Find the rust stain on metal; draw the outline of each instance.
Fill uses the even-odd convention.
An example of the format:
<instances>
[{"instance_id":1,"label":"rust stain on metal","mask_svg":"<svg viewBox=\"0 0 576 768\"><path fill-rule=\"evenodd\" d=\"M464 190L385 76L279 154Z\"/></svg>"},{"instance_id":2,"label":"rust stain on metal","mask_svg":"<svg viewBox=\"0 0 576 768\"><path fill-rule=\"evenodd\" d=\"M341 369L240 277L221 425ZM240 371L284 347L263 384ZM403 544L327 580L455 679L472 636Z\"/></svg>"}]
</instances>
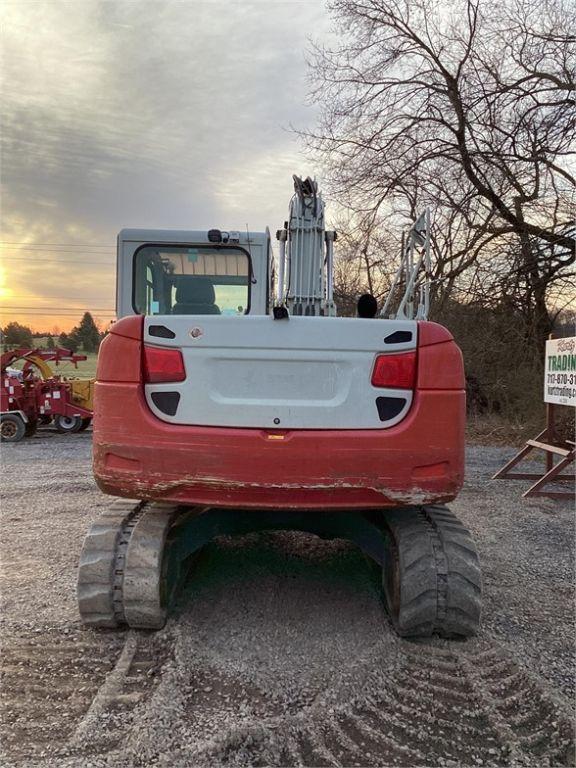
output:
<instances>
[{"instance_id":1,"label":"rust stain on metal","mask_svg":"<svg viewBox=\"0 0 576 768\"><path fill-rule=\"evenodd\" d=\"M411 488L400 489L359 482L355 483L335 480L324 482L309 483L305 485L290 482L282 483L249 482L231 479L224 479L211 476L188 475L172 480L148 478L144 481L131 477L129 486L123 487L128 483L125 474L101 473L99 479L104 484L109 483L114 486L114 492L133 496L136 491L144 498L153 499L167 497L171 494L188 488L201 486L219 490L254 489L286 491L290 490L301 491L327 491L340 489L361 490L371 490L390 501L404 504L415 505L440 501L448 496L445 488L441 494L415 486Z\"/></svg>"}]
</instances>

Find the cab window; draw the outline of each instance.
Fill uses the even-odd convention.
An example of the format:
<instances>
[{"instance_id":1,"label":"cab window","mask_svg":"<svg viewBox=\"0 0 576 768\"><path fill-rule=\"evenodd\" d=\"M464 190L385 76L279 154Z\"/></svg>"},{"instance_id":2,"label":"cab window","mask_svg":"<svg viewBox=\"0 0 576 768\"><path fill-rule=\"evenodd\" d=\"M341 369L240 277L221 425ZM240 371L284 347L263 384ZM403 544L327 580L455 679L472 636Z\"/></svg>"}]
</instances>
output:
<instances>
[{"instance_id":1,"label":"cab window","mask_svg":"<svg viewBox=\"0 0 576 768\"><path fill-rule=\"evenodd\" d=\"M250 301L250 263L248 253L239 248L217 246L159 245L143 245L134 254L133 306L136 313L149 315L168 314L180 315L203 314L239 315L248 313Z\"/></svg>"}]
</instances>

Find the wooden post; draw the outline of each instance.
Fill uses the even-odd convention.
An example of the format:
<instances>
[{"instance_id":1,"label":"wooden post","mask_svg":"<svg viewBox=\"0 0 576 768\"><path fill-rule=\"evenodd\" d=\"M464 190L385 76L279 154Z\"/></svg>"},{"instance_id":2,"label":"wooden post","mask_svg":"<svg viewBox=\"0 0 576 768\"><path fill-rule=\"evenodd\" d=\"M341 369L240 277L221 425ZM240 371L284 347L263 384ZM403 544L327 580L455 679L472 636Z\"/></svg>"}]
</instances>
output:
<instances>
[{"instance_id":1,"label":"wooden post","mask_svg":"<svg viewBox=\"0 0 576 768\"><path fill-rule=\"evenodd\" d=\"M546 438L548 443L554 445L556 441L555 418L555 406L551 403L546 403L547 417L547 423ZM554 454L549 451L546 455L546 469L548 473L554 467Z\"/></svg>"},{"instance_id":2,"label":"wooden post","mask_svg":"<svg viewBox=\"0 0 576 768\"><path fill-rule=\"evenodd\" d=\"M546 403L547 429L546 439L549 444L555 444L556 437L555 420L556 413L555 412L555 407L553 403ZM554 454L548 451L545 456L546 468L547 473L554 467ZM548 338L551 340L555 338L554 332L551 332Z\"/></svg>"}]
</instances>

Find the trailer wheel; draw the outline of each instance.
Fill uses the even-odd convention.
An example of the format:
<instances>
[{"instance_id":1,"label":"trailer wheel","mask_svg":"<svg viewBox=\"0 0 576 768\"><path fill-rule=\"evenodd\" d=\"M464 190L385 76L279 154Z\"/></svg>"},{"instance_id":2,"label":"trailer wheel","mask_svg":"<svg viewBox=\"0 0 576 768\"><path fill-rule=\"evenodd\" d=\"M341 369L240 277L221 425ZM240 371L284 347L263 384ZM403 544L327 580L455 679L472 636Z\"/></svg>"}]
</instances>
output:
<instances>
[{"instance_id":1,"label":"trailer wheel","mask_svg":"<svg viewBox=\"0 0 576 768\"><path fill-rule=\"evenodd\" d=\"M30 419L25 426L25 437L32 437L36 433L38 425L38 421L35 419Z\"/></svg>"},{"instance_id":2,"label":"trailer wheel","mask_svg":"<svg viewBox=\"0 0 576 768\"><path fill-rule=\"evenodd\" d=\"M92 422L92 418L90 417L85 417L87 418L82 418L81 423L81 424L78 431L83 431L87 429L90 425Z\"/></svg>"},{"instance_id":3,"label":"trailer wheel","mask_svg":"<svg viewBox=\"0 0 576 768\"><path fill-rule=\"evenodd\" d=\"M424 506L386 511L384 520L388 541L383 572L383 588L389 614L398 634L405 637L426 637L436 634L445 637L470 636L478 632L481 610L481 577L478 557L474 543L469 532L453 513L443 506Z\"/></svg>"},{"instance_id":4,"label":"trailer wheel","mask_svg":"<svg viewBox=\"0 0 576 768\"><path fill-rule=\"evenodd\" d=\"M56 415L54 418L54 424L57 430L61 433L71 433L79 431L82 424L82 418L79 416L75 416L71 417L62 415Z\"/></svg>"},{"instance_id":5,"label":"trailer wheel","mask_svg":"<svg viewBox=\"0 0 576 768\"><path fill-rule=\"evenodd\" d=\"M25 424L21 417L17 415L8 414L1 416L0 425L0 437L2 442L8 442L12 443L19 442L25 436L26 428Z\"/></svg>"}]
</instances>

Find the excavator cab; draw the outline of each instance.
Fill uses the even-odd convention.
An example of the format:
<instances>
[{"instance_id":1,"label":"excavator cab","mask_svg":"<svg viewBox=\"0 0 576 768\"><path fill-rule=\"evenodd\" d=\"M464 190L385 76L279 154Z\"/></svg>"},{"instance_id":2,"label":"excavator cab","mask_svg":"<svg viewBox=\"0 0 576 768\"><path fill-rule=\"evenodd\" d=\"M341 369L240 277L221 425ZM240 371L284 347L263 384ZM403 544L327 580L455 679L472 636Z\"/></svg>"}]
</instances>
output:
<instances>
[{"instance_id":1,"label":"excavator cab","mask_svg":"<svg viewBox=\"0 0 576 768\"><path fill-rule=\"evenodd\" d=\"M83 623L93 626L161 627L192 555L217 535L284 529L307 531L325 538L348 538L382 566L384 598L394 627L402 636L467 636L475 633L480 618L481 586L478 558L470 534L444 505L456 497L463 483L465 406L464 375L461 353L448 330L427 320L429 265L429 219L421 216L406 239L395 286L404 290L379 318L337 317L333 294L333 250L337 235L325 229L323 202L315 181L296 178L287 224L276 233L279 247L277 279L269 232L122 230L118 239L117 322L101 346L95 389L94 475L102 492L120 499L93 524L85 540L79 569L78 600Z\"/></svg>"},{"instance_id":2,"label":"excavator cab","mask_svg":"<svg viewBox=\"0 0 576 768\"><path fill-rule=\"evenodd\" d=\"M267 314L272 274L271 246L269 233L234 233L232 242L229 234L216 230L204 231L170 231L124 230L118 236L118 266L117 305L119 318L137 313L144 316L161 315L210 315Z\"/></svg>"}]
</instances>

